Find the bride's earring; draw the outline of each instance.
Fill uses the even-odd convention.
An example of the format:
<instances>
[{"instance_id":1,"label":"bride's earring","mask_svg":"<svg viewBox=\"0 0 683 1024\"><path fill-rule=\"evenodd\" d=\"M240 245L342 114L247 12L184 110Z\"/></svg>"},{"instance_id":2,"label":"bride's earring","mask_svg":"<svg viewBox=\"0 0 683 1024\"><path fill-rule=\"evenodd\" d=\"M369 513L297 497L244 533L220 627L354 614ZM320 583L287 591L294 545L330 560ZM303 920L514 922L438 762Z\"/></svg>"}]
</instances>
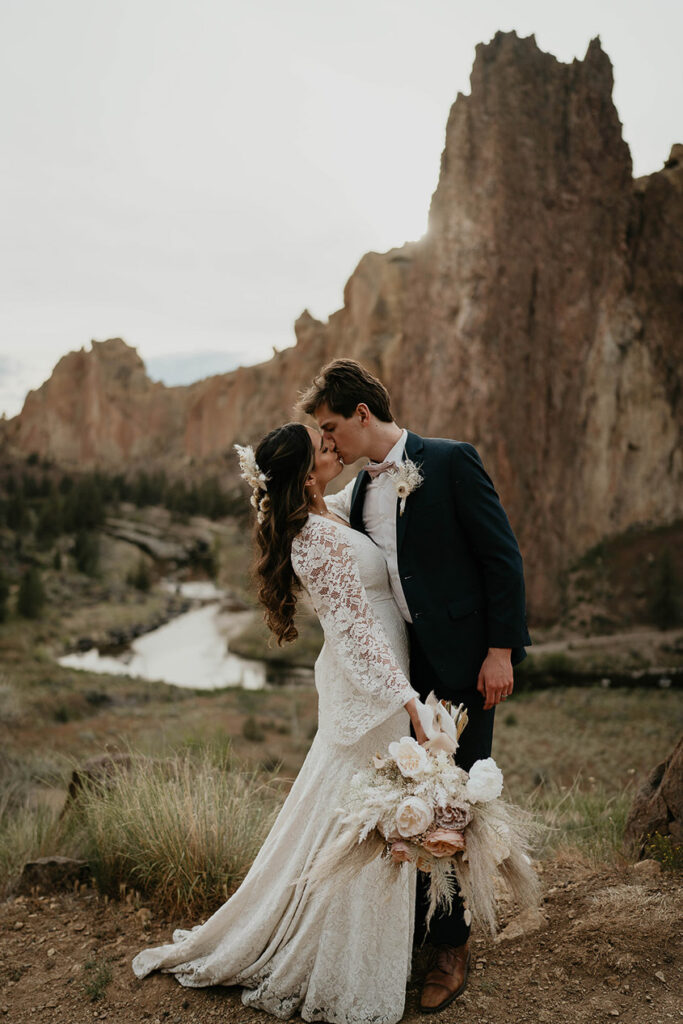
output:
<instances>
[{"instance_id":1,"label":"bride's earring","mask_svg":"<svg viewBox=\"0 0 683 1024\"><path fill-rule=\"evenodd\" d=\"M317 492L312 492L312 494L309 490L309 498L314 501L318 498ZM306 486L315 486L315 482L312 478L309 485L308 483Z\"/></svg>"}]
</instances>

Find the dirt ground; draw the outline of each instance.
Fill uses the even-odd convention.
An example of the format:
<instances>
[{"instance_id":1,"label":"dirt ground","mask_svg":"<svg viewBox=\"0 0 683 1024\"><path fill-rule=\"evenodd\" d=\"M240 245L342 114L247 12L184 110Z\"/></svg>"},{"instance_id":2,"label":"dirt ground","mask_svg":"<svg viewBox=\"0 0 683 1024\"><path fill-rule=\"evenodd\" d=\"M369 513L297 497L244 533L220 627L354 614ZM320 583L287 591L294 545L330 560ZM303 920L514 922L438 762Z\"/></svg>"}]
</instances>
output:
<instances>
[{"instance_id":1,"label":"dirt ground","mask_svg":"<svg viewBox=\"0 0 683 1024\"><path fill-rule=\"evenodd\" d=\"M403 1018L406 1024L431 1019L447 1024L504 1024L622 1020L631 1024L661 1024L682 1018L680 956L682 896L678 880L666 872L654 875L631 868L596 870L568 858L542 863L545 927L520 939L495 942L488 938L473 936L473 960L467 991L436 1018L419 1014L417 1007L427 951L417 950ZM169 941L173 928L198 922L159 920L134 901L110 902L86 886L78 891L50 896L17 897L0 904L0 1019L19 1024L102 1022L112 1024L208 1024L215 1019L230 1024L265 1024L273 1018L242 1006L239 988L183 989L172 976L155 974L138 981L129 964L139 949Z\"/></svg>"}]
</instances>

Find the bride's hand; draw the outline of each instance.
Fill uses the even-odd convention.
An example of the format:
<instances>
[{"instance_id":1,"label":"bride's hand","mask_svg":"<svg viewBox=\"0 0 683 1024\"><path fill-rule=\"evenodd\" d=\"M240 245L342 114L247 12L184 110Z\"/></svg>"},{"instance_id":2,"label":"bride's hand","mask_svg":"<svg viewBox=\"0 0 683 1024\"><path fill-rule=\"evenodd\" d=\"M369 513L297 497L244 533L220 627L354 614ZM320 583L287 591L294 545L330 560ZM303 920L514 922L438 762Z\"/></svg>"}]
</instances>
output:
<instances>
[{"instance_id":1,"label":"bride's hand","mask_svg":"<svg viewBox=\"0 0 683 1024\"><path fill-rule=\"evenodd\" d=\"M409 714L416 739L419 744L423 745L427 742L428 738L422 726L417 709L415 698L412 698L405 706Z\"/></svg>"},{"instance_id":2,"label":"bride's hand","mask_svg":"<svg viewBox=\"0 0 683 1024\"><path fill-rule=\"evenodd\" d=\"M421 745L423 745L429 740L419 721L413 723L413 728L415 732L417 742Z\"/></svg>"}]
</instances>

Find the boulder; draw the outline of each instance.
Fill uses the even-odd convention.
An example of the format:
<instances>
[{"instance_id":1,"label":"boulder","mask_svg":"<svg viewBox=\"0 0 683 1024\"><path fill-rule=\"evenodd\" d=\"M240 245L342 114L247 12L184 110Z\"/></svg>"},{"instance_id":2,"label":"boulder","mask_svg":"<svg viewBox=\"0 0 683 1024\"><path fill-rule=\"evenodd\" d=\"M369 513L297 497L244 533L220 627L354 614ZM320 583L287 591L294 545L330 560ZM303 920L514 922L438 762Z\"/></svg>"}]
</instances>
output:
<instances>
[{"instance_id":1,"label":"boulder","mask_svg":"<svg viewBox=\"0 0 683 1024\"><path fill-rule=\"evenodd\" d=\"M107 753L86 760L82 766L73 770L69 784L67 797L62 812L62 816L77 797L81 789L88 785L96 784L105 786L122 771L127 771L131 769L134 763L140 759L125 753Z\"/></svg>"},{"instance_id":2,"label":"boulder","mask_svg":"<svg viewBox=\"0 0 683 1024\"><path fill-rule=\"evenodd\" d=\"M72 889L76 883L86 883L89 879L89 869L86 861L59 856L39 858L24 864L18 887L20 893L28 894L37 889L43 892L50 892L67 889Z\"/></svg>"},{"instance_id":3,"label":"boulder","mask_svg":"<svg viewBox=\"0 0 683 1024\"><path fill-rule=\"evenodd\" d=\"M646 783L637 793L632 804L626 824L624 837L625 843L637 847L640 859L644 856L647 837L658 831L662 836L670 836L675 845L683 843L683 737L681 737L671 754L651 771Z\"/></svg>"},{"instance_id":4,"label":"boulder","mask_svg":"<svg viewBox=\"0 0 683 1024\"><path fill-rule=\"evenodd\" d=\"M639 877L657 879L662 873L662 866L658 861L651 859L644 859L637 862L633 865L633 870Z\"/></svg>"},{"instance_id":5,"label":"boulder","mask_svg":"<svg viewBox=\"0 0 683 1024\"><path fill-rule=\"evenodd\" d=\"M515 940L522 938L529 934L545 928L547 924L546 918L541 910L534 908L527 908L511 920L506 926L495 938L496 942Z\"/></svg>"}]
</instances>

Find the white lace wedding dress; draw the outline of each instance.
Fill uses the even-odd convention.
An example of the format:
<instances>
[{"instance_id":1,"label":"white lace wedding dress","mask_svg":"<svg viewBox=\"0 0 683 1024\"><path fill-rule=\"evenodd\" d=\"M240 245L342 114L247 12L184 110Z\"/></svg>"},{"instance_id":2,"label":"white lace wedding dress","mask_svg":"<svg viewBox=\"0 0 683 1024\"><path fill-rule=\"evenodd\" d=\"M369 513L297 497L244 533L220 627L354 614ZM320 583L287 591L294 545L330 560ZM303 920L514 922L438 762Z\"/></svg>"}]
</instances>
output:
<instances>
[{"instance_id":1,"label":"white lace wedding dress","mask_svg":"<svg viewBox=\"0 0 683 1024\"><path fill-rule=\"evenodd\" d=\"M157 969L173 973L184 986L241 985L243 1002L286 1020L298 1012L305 1021L324 1021L333 1024L394 1024L402 1018L411 960L414 917L415 869L407 863L397 866L382 858L367 865L341 893L326 882L315 889L298 879L335 835L334 816L342 790L353 774L392 741L409 733L409 717L403 706L416 693L407 682L408 650L405 625L392 596L384 556L368 537L344 525L312 514L292 545L292 563L319 616L326 638L314 670L319 699L319 728L308 754L274 825L239 889L204 924L187 931L176 929L172 943L140 952L133 961L133 970L140 978Z\"/></svg>"}]
</instances>

